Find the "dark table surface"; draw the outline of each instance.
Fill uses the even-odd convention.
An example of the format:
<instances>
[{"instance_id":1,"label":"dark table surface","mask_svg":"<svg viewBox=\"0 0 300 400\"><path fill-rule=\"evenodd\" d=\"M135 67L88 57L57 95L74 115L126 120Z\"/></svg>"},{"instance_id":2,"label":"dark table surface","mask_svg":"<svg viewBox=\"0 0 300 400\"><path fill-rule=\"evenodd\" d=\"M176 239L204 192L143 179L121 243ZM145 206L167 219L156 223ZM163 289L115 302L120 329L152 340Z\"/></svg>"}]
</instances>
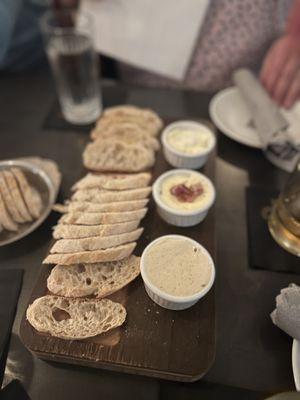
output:
<instances>
[{"instance_id":1,"label":"dark table surface","mask_svg":"<svg viewBox=\"0 0 300 400\"><path fill-rule=\"evenodd\" d=\"M124 399L130 395L140 399L156 400L160 398L185 399L198 399L201 393L206 393L205 398L214 398L207 395L209 390L213 391L211 383L215 383L271 393L294 389L291 364L291 339L271 324L269 316L274 307L275 297L282 288L293 282L300 284L300 276L250 269L248 263L247 232L245 202L245 186L252 184L280 187L286 178L284 173L272 167L263 157L261 152L238 144L220 134L218 138L218 156L216 164L217 207L216 220L217 242L216 318L217 328L217 349L215 362L204 380L210 384L200 382L189 384L166 382L135 376L49 363L39 360L24 347L18 336L19 324L51 239L51 227L57 218L52 214L43 226L26 238L16 243L0 249L0 268L21 268L25 270L24 281L14 325L6 371L6 379L19 378L33 399L70 399L75 400L85 398ZM55 98L53 83L45 74L36 74L0 78L0 159L32 155L52 158L57 162L63 175L61 196L66 195L70 186L82 174L81 152L87 133L43 129L43 123ZM152 108L163 116L182 118L208 118L209 95L171 90L120 87L106 82L104 95L106 103L131 103Z\"/></svg>"}]
</instances>

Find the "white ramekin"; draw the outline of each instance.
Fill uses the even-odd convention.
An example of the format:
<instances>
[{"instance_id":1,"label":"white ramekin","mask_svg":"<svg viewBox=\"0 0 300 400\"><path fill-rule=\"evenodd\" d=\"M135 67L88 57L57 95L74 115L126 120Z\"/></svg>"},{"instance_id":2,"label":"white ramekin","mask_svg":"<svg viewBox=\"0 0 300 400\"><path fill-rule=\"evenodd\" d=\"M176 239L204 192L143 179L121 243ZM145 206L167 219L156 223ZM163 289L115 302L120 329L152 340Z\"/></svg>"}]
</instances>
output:
<instances>
[{"instance_id":1,"label":"white ramekin","mask_svg":"<svg viewBox=\"0 0 300 400\"><path fill-rule=\"evenodd\" d=\"M141 259L141 275L144 283L145 289L150 298L157 304L164 308L172 310L183 310L188 308L192 306L196 303L203 297L207 294L213 285L215 278L215 268L214 263L210 255L206 249L196 241L187 237L180 235L167 235L158 238L150 243L144 250ZM176 238L189 241L195 246L200 249L207 257L210 263L211 269L211 276L208 284L200 291L190 296L174 296L166 293L162 291L150 282L148 278L147 273L145 266L145 259L147 256L148 251L153 245L162 240L167 238Z\"/></svg>"},{"instance_id":2,"label":"white ramekin","mask_svg":"<svg viewBox=\"0 0 300 400\"><path fill-rule=\"evenodd\" d=\"M193 226L203 221L207 214L209 210L212 206L215 200L215 189L211 181L204 175L202 173L191 170L183 169L174 169L164 173L157 178L152 187L152 191L153 197L157 206L157 210L162 219L168 223L172 225L182 227L186 227ZM199 175L199 178L207 183L210 188L212 192L212 197L211 202L204 207L191 211L180 211L170 207L164 203L161 199L160 192L161 185L164 179L172 175L183 174L186 173L191 173Z\"/></svg>"},{"instance_id":3,"label":"white ramekin","mask_svg":"<svg viewBox=\"0 0 300 400\"><path fill-rule=\"evenodd\" d=\"M214 148L216 144L216 139L214 134L210 128L206 125L194 121L184 120L182 121L178 121L168 125L163 131L162 136L163 153L166 159L173 167L180 168L197 169L202 167L206 162L210 153L211 153ZM193 130L197 130L200 128L204 130L210 134L212 139L211 144L208 148L204 150L197 154L190 155L179 151L175 149L169 144L167 139L169 132L176 128Z\"/></svg>"}]
</instances>

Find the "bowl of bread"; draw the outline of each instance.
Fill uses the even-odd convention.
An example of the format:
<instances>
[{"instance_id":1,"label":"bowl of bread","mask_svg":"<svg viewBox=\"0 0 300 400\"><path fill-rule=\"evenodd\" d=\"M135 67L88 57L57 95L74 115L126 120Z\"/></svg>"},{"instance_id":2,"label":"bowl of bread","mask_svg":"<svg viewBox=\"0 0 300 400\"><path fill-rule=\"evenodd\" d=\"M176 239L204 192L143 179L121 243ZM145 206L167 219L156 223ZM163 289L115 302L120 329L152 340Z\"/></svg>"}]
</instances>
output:
<instances>
[{"instance_id":1,"label":"bowl of bread","mask_svg":"<svg viewBox=\"0 0 300 400\"><path fill-rule=\"evenodd\" d=\"M31 162L15 159L0 162L0 246L2 246L16 241L27 235L37 228L48 216L55 201L59 184L56 186L54 182L40 165L41 161L37 162ZM60 177L60 175L54 164L50 160L46 160L46 166L50 164L56 175Z\"/></svg>"}]
</instances>

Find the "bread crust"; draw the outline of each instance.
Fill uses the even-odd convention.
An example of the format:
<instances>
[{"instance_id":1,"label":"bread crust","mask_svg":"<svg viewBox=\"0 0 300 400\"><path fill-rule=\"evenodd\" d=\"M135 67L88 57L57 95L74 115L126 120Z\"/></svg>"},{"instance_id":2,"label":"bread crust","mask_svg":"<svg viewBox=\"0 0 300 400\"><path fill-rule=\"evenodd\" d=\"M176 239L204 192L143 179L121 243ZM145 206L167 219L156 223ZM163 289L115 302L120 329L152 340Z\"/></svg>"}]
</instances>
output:
<instances>
[{"instance_id":1,"label":"bread crust","mask_svg":"<svg viewBox=\"0 0 300 400\"><path fill-rule=\"evenodd\" d=\"M94 299L67 299L56 296L47 295L37 299L29 306L26 312L26 317L29 322L38 332L42 332L62 339L73 340L78 340L99 335L123 324L126 318L126 309L120 304L107 299L100 300Z\"/></svg>"},{"instance_id":2,"label":"bread crust","mask_svg":"<svg viewBox=\"0 0 300 400\"><path fill-rule=\"evenodd\" d=\"M107 249L113 247L119 246L124 244L132 242L137 241L143 232L143 228L139 228L129 233L125 233L117 235L103 237L99 236L87 238L77 239L63 239L56 241L50 250L50 254L57 253L73 253L87 251L91 251Z\"/></svg>"},{"instance_id":3,"label":"bread crust","mask_svg":"<svg viewBox=\"0 0 300 400\"><path fill-rule=\"evenodd\" d=\"M49 291L54 294L66 297L77 297L94 296L97 298L103 298L119 290L124 287L136 278L140 273L140 258L133 255L120 261L103 263L72 265L67 268L62 265L56 265L52 270L47 280L47 286Z\"/></svg>"},{"instance_id":4,"label":"bread crust","mask_svg":"<svg viewBox=\"0 0 300 400\"><path fill-rule=\"evenodd\" d=\"M123 245L102 250L88 251L74 253L60 254L50 254L43 260L43 264L55 264L70 265L78 263L92 263L112 261L116 261L130 256L136 246L136 242Z\"/></svg>"},{"instance_id":5,"label":"bread crust","mask_svg":"<svg viewBox=\"0 0 300 400\"><path fill-rule=\"evenodd\" d=\"M97 141L89 143L86 147L83 153L83 162L85 167L90 170L101 172L137 172L144 171L151 168L154 164L155 160L154 150L147 149L140 144L131 144L129 145L119 140L107 139L102 139Z\"/></svg>"},{"instance_id":6,"label":"bread crust","mask_svg":"<svg viewBox=\"0 0 300 400\"><path fill-rule=\"evenodd\" d=\"M56 239L75 239L86 238L95 236L99 236L103 237L107 236L116 235L133 231L137 228L139 224L139 220L130 221L117 224L97 225L92 226L84 225L66 225L60 224L55 226L53 232L53 237Z\"/></svg>"},{"instance_id":7,"label":"bread crust","mask_svg":"<svg viewBox=\"0 0 300 400\"><path fill-rule=\"evenodd\" d=\"M148 208L144 208L139 210L124 212L99 213L71 212L67 213L60 218L59 223L64 224L94 225L103 224L112 224L125 222L135 220L141 220L146 214Z\"/></svg>"}]
</instances>

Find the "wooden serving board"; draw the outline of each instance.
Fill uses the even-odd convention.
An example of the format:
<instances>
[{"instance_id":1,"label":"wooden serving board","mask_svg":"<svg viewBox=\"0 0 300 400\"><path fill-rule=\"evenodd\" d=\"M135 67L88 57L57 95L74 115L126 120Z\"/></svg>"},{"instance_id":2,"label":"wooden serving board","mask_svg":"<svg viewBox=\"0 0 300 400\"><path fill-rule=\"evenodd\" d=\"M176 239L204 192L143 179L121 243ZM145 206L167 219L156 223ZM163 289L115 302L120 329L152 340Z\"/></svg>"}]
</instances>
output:
<instances>
[{"instance_id":1,"label":"wooden serving board","mask_svg":"<svg viewBox=\"0 0 300 400\"><path fill-rule=\"evenodd\" d=\"M127 318L124 325L109 332L90 339L67 341L39 333L27 322L24 314L20 329L20 336L25 346L42 359L86 366L173 380L190 382L200 379L209 369L214 359L215 353L215 301L214 288L192 308L182 311L172 311L164 309L153 303L146 293L140 276L133 283L108 298L121 302L127 308ZM188 236L196 240L206 248L215 260L214 208L210 210L207 218L200 224L194 227L186 228L179 228L168 225L157 214L153 200L151 200L146 218L141 222L145 230L139 241L135 254L140 255L147 244L156 238L168 234L179 234ZM52 268L43 266L37 283L33 291L29 304L37 298L47 293L46 280ZM167 170L172 168L166 163L161 151L157 155L156 163L153 173L154 179ZM203 171L207 176L214 180L214 173L215 153L210 158Z\"/></svg>"}]
</instances>

